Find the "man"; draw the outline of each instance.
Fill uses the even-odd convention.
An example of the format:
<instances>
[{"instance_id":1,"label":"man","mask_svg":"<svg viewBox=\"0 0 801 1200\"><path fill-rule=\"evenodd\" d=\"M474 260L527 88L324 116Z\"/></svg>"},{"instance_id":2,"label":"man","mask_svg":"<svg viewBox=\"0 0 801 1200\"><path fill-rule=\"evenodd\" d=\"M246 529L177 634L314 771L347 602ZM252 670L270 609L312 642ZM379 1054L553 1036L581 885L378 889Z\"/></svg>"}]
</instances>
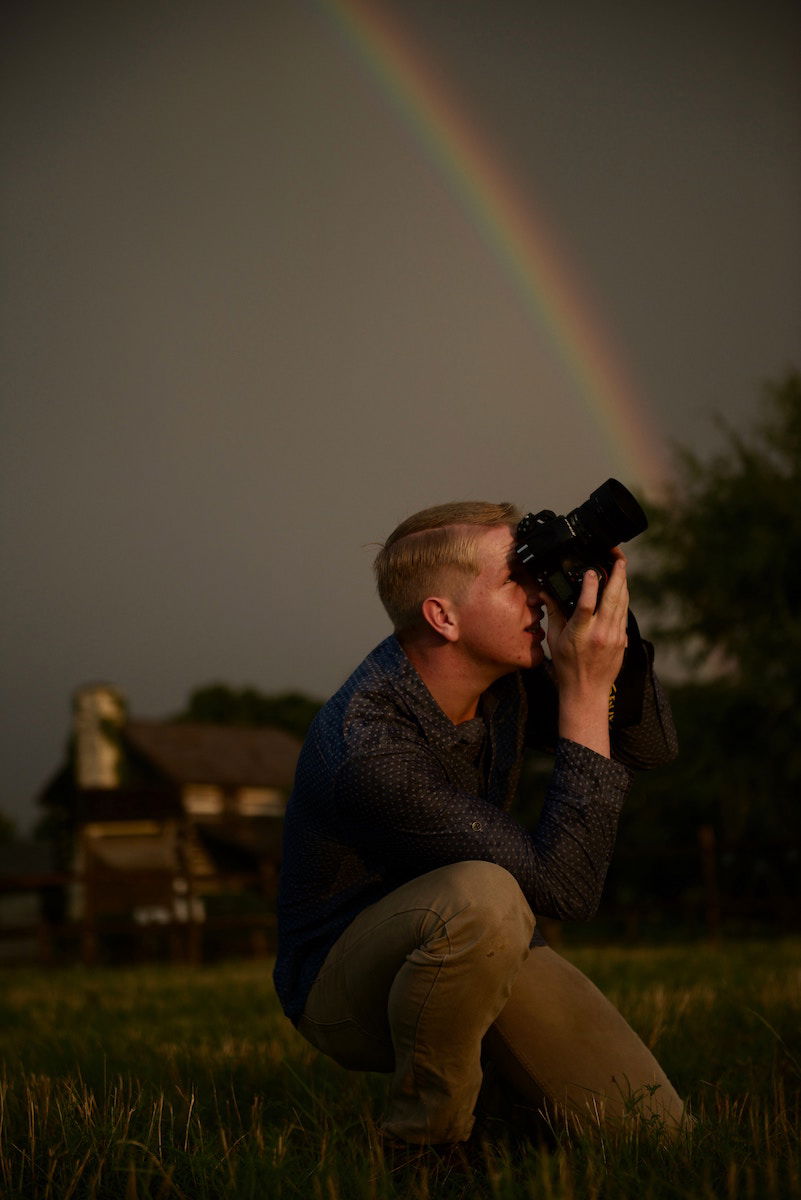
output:
<instances>
[{"instance_id":1,"label":"man","mask_svg":"<svg viewBox=\"0 0 801 1200\"><path fill-rule=\"evenodd\" d=\"M317 716L305 742L286 816L275 983L286 1013L313 1045L349 1069L393 1072L389 1109L382 1126L386 1135L413 1144L459 1143L470 1136L483 1070L489 1063L508 1091L534 1112L546 1110L593 1122L618 1122L634 1111L678 1128L683 1105L652 1055L597 988L543 943L533 913L560 919L588 919L597 908L614 842L618 815L630 784L629 770L668 761L676 753L672 721L643 642L632 649L626 676L638 689L636 724L610 726L610 694L624 659L628 605L625 558L619 550L601 596L597 575L588 570L571 619L514 567L514 531L520 514L509 504L466 502L428 508L399 525L375 562L379 593L396 631L373 651ZM527 832L510 815L525 745L555 745L554 768L537 828ZM544 655L543 608L547 608L549 663Z\"/></svg>"}]
</instances>

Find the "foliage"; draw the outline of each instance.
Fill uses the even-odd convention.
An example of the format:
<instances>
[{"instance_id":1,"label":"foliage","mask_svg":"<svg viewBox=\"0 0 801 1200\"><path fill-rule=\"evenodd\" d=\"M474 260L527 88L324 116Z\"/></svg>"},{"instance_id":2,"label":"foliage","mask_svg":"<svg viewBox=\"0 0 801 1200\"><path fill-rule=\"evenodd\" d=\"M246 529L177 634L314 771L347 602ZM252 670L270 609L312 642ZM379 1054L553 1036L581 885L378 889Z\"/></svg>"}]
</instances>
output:
<instances>
[{"instance_id":1,"label":"foliage","mask_svg":"<svg viewBox=\"0 0 801 1200\"><path fill-rule=\"evenodd\" d=\"M291 691L274 695L266 695L252 687L235 689L221 683L214 683L197 688L191 693L186 709L174 719L180 721L245 726L268 726L282 729L303 738L321 703L300 692Z\"/></svg>"},{"instance_id":2,"label":"foliage","mask_svg":"<svg viewBox=\"0 0 801 1200\"><path fill-rule=\"evenodd\" d=\"M621 1135L555 1130L552 1145L494 1135L477 1146L467 1175L438 1175L436 1162L394 1172L383 1156L374 1126L387 1094L387 1077L346 1072L313 1051L282 1016L270 982L269 962L248 962L211 968L161 967L63 971L0 971L0 1193L9 1200L137 1200L263 1200L317 1200L430 1200L508 1200L535 1195L557 1200L656 1200L763 1197L774 1200L799 1193L801 1158L797 1130L801 1107L801 1001L798 972L801 944L797 941L638 948L569 949L567 955L605 991L651 1048L700 1120L692 1140L667 1146L648 1129Z\"/></svg>"},{"instance_id":3,"label":"foliage","mask_svg":"<svg viewBox=\"0 0 801 1200\"><path fill-rule=\"evenodd\" d=\"M645 548L653 563L638 579L638 589L661 620L657 632L678 642L696 662L714 660L719 671L746 688L758 684L779 707L797 700L801 676L801 451L801 375L791 371L781 383L765 386L764 410L748 434L740 434L721 421L727 443L723 451L705 463L689 450L678 450L678 478L662 502L650 506L651 525Z\"/></svg>"},{"instance_id":4,"label":"foliage","mask_svg":"<svg viewBox=\"0 0 801 1200\"><path fill-rule=\"evenodd\" d=\"M17 836L15 822L0 811L0 845L5 845L14 842Z\"/></svg>"},{"instance_id":5,"label":"foliage","mask_svg":"<svg viewBox=\"0 0 801 1200\"><path fill-rule=\"evenodd\" d=\"M750 432L741 435L723 424L727 444L721 452L705 463L687 449L679 452L677 481L662 502L650 507L651 527L645 543L646 566L636 579L638 608L642 597L652 614L645 624L658 640L668 639L677 647L689 671L681 685L670 689L682 752L669 777L670 797L659 780L644 779L639 789L648 799L655 822L675 829L684 817L686 834L693 838L693 823L710 822L730 847L801 845L801 809L796 802L801 776L801 374L790 372L781 382L765 387L764 407Z\"/></svg>"}]
</instances>

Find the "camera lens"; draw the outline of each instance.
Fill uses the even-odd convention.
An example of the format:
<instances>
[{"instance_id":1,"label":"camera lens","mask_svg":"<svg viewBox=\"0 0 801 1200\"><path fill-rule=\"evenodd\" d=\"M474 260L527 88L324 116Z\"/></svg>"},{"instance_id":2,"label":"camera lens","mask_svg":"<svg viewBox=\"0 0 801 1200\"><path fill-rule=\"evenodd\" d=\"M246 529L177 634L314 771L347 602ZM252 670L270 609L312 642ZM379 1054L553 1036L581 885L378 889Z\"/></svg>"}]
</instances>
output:
<instances>
[{"instance_id":1,"label":"camera lens","mask_svg":"<svg viewBox=\"0 0 801 1200\"><path fill-rule=\"evenodd\" d=\"M636 499L619 481L610 478L590 495L588 500L571 514L568 520L575 518L576 522L585 528L591 539L610 547L629 540L644 531L648 524L645 514Z\"/></svg>"}]
</instances>

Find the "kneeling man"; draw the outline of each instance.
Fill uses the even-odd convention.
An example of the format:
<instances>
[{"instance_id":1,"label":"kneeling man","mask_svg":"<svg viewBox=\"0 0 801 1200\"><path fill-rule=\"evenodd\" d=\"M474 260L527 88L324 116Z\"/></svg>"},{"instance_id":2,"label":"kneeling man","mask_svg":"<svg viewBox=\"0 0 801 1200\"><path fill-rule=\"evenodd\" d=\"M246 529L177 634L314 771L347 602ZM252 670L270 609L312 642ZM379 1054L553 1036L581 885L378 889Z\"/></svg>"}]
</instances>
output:
<instances>
[{"instance_id":1,"label":"kneeling man","mask_svg":"<svg viewBox=\"0 0 801 1200\"><path fill-rule=\"evenodd\" d=\"M640 692L636 724L610 724L610 692L621 669L626 639L628 596L625 559L619 549L599 602L599 577L588 570L574 614L567 620L551 599L514 567L514 532L520 514L509 504L463 502L429 508L405 520L386 541L375 562L379 593L395 628L319 712L306 738L287 812L279 902L279 949L274 981L286 1014L313 1045L348 1069L392 1072L390 1106L381 1128L392 1137L419 1144L456 1143L470 1137L482 1076L488 1062L509 1093L535 1112L546 1110L596 1122L618 1122L634 1109L678 1127L684 1106L657 1062L613 1006L584 976L544 944L533 914L584 921L596 912L615 839L618 818L634 769L665 763L675 755L675 734L667 702L652 671L648 644L637 643L625 673ZM538 824L528 832L510 814L526 745L555 749L553 769ZM548 608L547 660L541 621Z\"/></svg>"}]
</instances>

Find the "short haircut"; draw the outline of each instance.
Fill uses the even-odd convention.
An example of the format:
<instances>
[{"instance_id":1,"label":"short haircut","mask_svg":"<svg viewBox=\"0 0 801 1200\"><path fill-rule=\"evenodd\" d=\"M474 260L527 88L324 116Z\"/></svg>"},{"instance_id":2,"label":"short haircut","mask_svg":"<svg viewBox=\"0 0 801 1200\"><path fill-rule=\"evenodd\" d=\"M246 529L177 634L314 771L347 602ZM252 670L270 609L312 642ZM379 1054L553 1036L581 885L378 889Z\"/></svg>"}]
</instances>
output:
<instances>
[{"instance_id":1,"label":"short haircut","mask_svg":"<svg viewBox=\"0 0 801 1200\"><path fill-rule=\"evenodd\" d=\"M480 570L477 552L477 534L480 529L504 525L513 528L522 516L514 504L477 501L462 501L433 506L410 516L397 527L383 545L374 561L379 596L398 634L423 626L422 604L427 597L447 587L457 596Z\"/></svg>"}]
</instances>

